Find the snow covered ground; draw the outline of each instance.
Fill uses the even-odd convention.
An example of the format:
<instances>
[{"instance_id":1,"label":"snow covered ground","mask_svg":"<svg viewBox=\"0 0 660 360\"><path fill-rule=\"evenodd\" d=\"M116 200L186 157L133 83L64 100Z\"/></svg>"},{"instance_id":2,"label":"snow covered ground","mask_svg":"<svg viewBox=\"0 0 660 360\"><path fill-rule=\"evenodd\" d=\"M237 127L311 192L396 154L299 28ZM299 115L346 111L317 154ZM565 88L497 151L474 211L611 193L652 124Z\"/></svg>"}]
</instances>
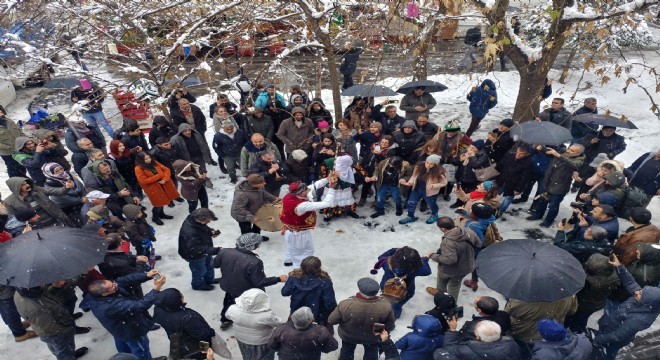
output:
<instances>
[{"instance_id":1,"label":"snow covered ground","mask_svg":"<svg viewBox=\"0 0 660 360\"><path fill-rule=\"evenodd\" d=\"M357 290L356 283L359 278L370 277L380 280L381 273L374 277L369 273L378 255L390 248L406 245L416 248L422 255L437 250L442 235L435 225L428 225L421 221L401 226L392 209L388 207L386 216L373 220L368 217L373 211L369 206L358 209L358 213L366 218L358 220L349 218L336 220L329 224L320 224L313 234L316 251L333 280L338 301L353 295ZM586 74L575 95L574 100L570 100L580 77L577 73L564 85L555 82L553 96L565 97L568 110L577 109L585 97L597 97L601 113L608 109L616 115L624 114L641 129L617 131L627 138L628 149L617 158L629 165L640 155L659 146L660 121L650 110L648 96L633 84L625 95L620 91L625 82L612 75L609 83L602 87L596 77ZM166 220L165 226L156 226L158 241L155 245L158 253L164 257L156 267L168 277L166 287L176 287L184 293L189 307L200 312L220 335L225 338L236 359L241 358L232 330L222 332L218 328L224 293L219 289L208 292L191 291L189 266L177 255L177 238L180 224L187 215L187 205L178 204L174 209L167 208L166 213L176 216L174 220ZM435 94L438 104L432 113L432 120L441 126L451 119L459 119L463 128L467 128L469 121L468 103L465 96L471 87L477 85L487 77L495 81L498 88L499 103L486 118L473 138L485 138L488 130L496 127L500 120L511 115L515 102L519 79L517 72L496 72L491 74L455 75L437 75L430 78L447 85L450 90ZM210 207L220 219L210 225L222 231L222 235L215 240L217 246L231 247L240 233L238 225L229 215L234 190L227 177L222 178L218 168L212 167L210 173L216 188L210 192ZM102 328L90 312L77 321L79 326L90 326L93 330L88 334L76 336L76 346L89 346L90 352L85 359L106 359L116 352L111 336ZM422 313L433 307L432 297L425 293L424 287L435 285L436 269L433 265L433 275L417 279L417 295L405 306L396 328L391 335L395 341L408 332L414 315ZM16 344L6 326L0 326L0 352L3 358L24 358L28 353L31 359L48 359L52 358L44 343L36 339ZM279 233L268 233L271 239L256 251L264 261L267 275L274 276L286 273L292 269L282 265L283 239ZM524 230L537 228L538 222L528 224L524 219L525 212L518 215L508 215L497 223L505 239L526 238ZM481 283L477 293L462 287L458 303L465 306L465 317L470 318L474 312L472 305L474 297L486 295L497 297L504 307L504 299ZM38 93L39 89L19 90L17 100L8 107L10 118L26 120L27 103ZM280 295L281 284L267 288L274 312L284 319L289 315L289 299ZM167 355L169 343L163 329L149 333L153 356ZM660 99L649 76L639 79L640 85L648 87L657 104ZM198 93L197 105L206 113L213 97ZM660 202L656 196L649 208L654 215L654 224L660 224ZM3 163L0 167L0 189L4 197L9 195L5 184L6 172ZM410 79L391 78L383 80L383 84L396 88ZM569 216L571 196L567 196L557 219ZM447 202L439 201L441 215L454 216ZM110 97L105 103L107 116L116 113ZM332 104L330 90L322 92L325 104ZM554 236L554 229L538 229L547 238ZM323 359L338 359L338 351L324 356ZM660 58L647 58L657 67L660 63ZM527 209L529 203L522 206L512 205L511 209ZM553 70L549 77L556 80L559 73ZM639 59L633 57L628 59L630 63L637 63ZM213 135L210 130L205 134L210 141ZM145 291L151 288L151 283L144 283ZM113 127L117 127L119 119L115 117ZM620 228L624 229L628 226L623 220ZM362 349L358 348L356 354L360 358ZM644 72L641 68L635 67L633 71ZM594 326L597 315L590 319Z\"/></svg>"}]
</instances>

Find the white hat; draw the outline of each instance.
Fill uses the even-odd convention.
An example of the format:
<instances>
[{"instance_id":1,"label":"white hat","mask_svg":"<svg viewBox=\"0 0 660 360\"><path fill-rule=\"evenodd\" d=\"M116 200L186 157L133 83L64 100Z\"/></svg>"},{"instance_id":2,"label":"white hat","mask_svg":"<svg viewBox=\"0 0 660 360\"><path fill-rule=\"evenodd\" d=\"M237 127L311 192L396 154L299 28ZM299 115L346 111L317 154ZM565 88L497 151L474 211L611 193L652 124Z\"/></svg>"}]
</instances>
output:
<instances>
[{"instance_id":1,"label":"white hat","mask_svg":"<svg viewBox=\"0 0 660 360\"><path fill-rule=\"evenodd\" d=\"M86 195L87 198L91 200L96 199L105 199L109 197L110 197L110 195L97 190L93 190Z\"/></svg>"}]
</instances>

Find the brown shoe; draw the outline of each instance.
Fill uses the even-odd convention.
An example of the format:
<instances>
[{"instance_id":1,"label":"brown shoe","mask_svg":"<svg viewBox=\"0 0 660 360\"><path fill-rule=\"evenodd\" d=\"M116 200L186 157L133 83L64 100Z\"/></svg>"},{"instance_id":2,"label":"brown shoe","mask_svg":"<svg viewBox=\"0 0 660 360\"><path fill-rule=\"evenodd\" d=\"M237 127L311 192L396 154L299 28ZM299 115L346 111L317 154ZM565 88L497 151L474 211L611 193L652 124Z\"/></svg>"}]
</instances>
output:
<instances>
[{"instance_id":1,"label":"brown shoe","mask_svg":"<svg viewBox=\"0 0 660 360\"><path fill-rule=\"evenodd\" d=\"M34 338L39 336L33 331L27 331L24 335L20 336L15 336L15 342L22 342L29 339Z\"/></svg>"},{"instance_id":2,"label":"brown shoe","mask_svg":"<svg viewBox=\"0 0 660 360\"><path fill-rule=\"evenodd\" d=\"M438 289L431 287L426 287L426 292L431 295L434 296L438 293Z\"/></svg>"},{"instance_id":3,"label":"brown shoe","mask_svg":"<svg viewBox=\"0 0 660 360\"><path fill-rule=\"evenodd\" d=\"M22 323L23 328L26 329L30 327L31 325L31 323L27 320L23 320Z\"/></svg>"},{"instance_id":4,"label":"brown shoe","mask_svg":"<svg viewBox=\"0 0 660 360\"><path fill-rule=\"evenodd\" d=\"M475 292L477 291L478 287L478 282L473 280L465 280L463 283L465 286L470 288Z\"/></svg>"}]
</instances>

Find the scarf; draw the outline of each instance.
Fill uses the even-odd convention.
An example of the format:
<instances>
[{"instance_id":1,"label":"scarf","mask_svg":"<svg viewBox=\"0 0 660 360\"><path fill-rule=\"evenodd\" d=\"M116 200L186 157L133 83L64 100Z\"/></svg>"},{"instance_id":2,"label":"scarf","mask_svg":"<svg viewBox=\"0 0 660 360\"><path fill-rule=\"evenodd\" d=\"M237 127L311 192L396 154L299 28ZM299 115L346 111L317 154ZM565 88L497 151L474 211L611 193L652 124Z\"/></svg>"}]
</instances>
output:
<instances>
[{"instance_id":1,"label":"scarf","mask_svg":"<svg viewBox=\"0 0 660 360\"><path fill-rule=\"evenodd\" d=\"M344 155L338 157L335 162L335 170L339 175L340 180L344 181L351 184L355 184L353 164L353 158L349 155Z\"/></svg>"},{"instance_id":2,"label":"scarf","mask_svg":"<svg viewBox=\"0 0 660 360\"><path fill-rule=\"evenodd\" d=\"M59 182L63 184L72 179L71 177L66 171L56 176L55 171L59 168L63 168L60 164L52 162L42 165L42 171L44 175L47 179Z\"/></svg>"}]
</instances>

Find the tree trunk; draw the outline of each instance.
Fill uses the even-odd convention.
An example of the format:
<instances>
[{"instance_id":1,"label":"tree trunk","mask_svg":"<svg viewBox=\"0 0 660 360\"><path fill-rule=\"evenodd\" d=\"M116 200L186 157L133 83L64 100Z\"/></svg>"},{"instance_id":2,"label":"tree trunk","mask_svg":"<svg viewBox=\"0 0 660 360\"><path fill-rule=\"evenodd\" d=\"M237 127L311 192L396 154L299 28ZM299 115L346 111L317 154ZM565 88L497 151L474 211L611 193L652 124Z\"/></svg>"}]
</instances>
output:
<instances>
[{"instance_id":1,"label":"tree trunk","mask_svg":"<svg viewBox=\"0 0 660 360\"><path fill-rule=\"evenodd\" d=\"M342 118L342 110L340 92L341 92L340 85L338 69L336 62L334 51L330 38L329 37L323 41L325 55L327 60L327 69L329 74L330 80L330 85L332 92L333 98L333 102L335 113L335 122Z\"/></svg>"},{"instance_id":2,"label":"tree trunk","mask_svg":"<svg viewBox=\"0 0 660 360\"><path fill-rule=\"evenodd\" d=\"M518 96L516 102L512 119L516 121L522 122L531 120L538 115L540 102L539 97L544 87L547 71L531 71L527 72L523 71L520 74L520 79Z\"/></svg>"}]
</instances>

